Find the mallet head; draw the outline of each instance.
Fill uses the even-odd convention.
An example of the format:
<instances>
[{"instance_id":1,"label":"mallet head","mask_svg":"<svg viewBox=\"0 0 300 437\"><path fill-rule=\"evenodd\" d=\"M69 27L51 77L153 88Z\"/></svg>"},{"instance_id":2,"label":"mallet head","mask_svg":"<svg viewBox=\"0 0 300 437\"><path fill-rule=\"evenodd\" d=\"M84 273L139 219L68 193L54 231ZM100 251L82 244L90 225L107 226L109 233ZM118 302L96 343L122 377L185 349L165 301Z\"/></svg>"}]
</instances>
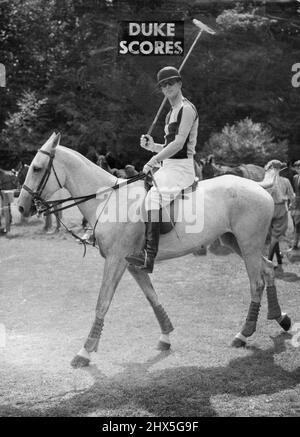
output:
<instances>
[{"instance_id":1,"label":"mallet head","mask_svg":"<svg viewBox=\"0 0 300 437\"><path fill-rule=\"evenodd\" d=\"M201 30L211 34L216 34L216 32L212 29L210 28L199 20L195 19L192 20L195 25Z\"/></svg>"}]
</instances>

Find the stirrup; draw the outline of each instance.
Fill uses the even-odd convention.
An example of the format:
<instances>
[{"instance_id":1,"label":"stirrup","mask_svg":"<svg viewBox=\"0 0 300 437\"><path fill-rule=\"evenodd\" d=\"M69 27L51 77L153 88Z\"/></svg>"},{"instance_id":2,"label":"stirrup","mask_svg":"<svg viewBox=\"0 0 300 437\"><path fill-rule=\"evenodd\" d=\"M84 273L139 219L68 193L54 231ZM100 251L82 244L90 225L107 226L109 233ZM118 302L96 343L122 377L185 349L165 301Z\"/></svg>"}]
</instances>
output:
<instances>
[{"instance_id":1,"label":"stirrup","mask_svg":"<svg viewBox=\"0 0 300 437\"><path fill-rule=\"evenodd\" d=\"M150 273L153 271L154 260L151 256L149 257L146 249L143 249L143 257L142 254L142 250L139 254L135 255L135 254L125 257L126 260L131 264L142 270L144 270Z\"/></svg>"},{"instance_id":2,"label":"stirrup","mask_svg":"<svg viewBox=\"0 0 300 437\"><path fill-rule=\"evenodd\" d=\"M147 257L147 254L145 248L138 253L134 253L125 257L126 260L131 264L138 266L145 266Z\"/></svg>"},{"instance_id":3,"label":"stirrup","mask_svg":"<svg viewBox=\"0 0 300 437\"><path fill-rule=\"evenodd\" d=\"M154 264L154 257L148 256L147 250L145 248L144 251L145 254L144 259L144 265L137 268L143 270L148 273L152 273L153 272Z\"/></svg>"},{"instance_id":4,"label":"stirrup","mask_svg":"<svg viewBox=\"0 0 300 437\"><path fill-rule=\"evenodd\" d=\"M149 256L146 249L144 249L145 254L145 258L144 265L140 267L138 267L142 270L146 271L147 273L151 273L153 272L154 264L155 257L151 256Z\"/></svg>"}]
</instances>

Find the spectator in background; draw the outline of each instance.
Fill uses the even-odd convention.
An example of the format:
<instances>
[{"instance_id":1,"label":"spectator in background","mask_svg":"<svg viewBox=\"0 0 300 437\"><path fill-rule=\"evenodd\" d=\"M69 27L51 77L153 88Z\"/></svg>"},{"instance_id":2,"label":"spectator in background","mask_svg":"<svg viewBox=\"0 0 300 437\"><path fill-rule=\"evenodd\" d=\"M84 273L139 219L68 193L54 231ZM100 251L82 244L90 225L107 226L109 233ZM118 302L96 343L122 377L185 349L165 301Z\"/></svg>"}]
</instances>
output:
<instances>
[{"instance_id":1,"label":"spectator in background","mask_svg":"<svg viewBox=\"0 0 300 437\"><path fill-rule=\"evenodd\" d=\"M279 173L280 176L283 177L287 178L290 182L294 191L295 191L294 180L294 176L297 175L297 171L293 168L292 160L288 161L286 165L283 165Z\"/></svg>"},{"instance_id":2,"label":"spectator in background","mask_svg":"<svg viewBox=\"0 0 300 437\"><path fill-rule=\"evenodd\" d=\"M299 160L294 163L294 167L296 171L296 175L294 175L293 179L295 194L295 198L290 208L293 221L294 225L294 238L292 248L292 250L297 250L300 236L300 160Z\"/></svg>"},{"instance_id":3,"label":"spectator in background","mask_svg":"<svg viewBox=\"0 0 300 437\"><path fill-rule=\"evenodd\" d=\"M125 167L126 177L129 178L130 178L138 174L138 173L135 168L134 165L128 164Z\"/></svg>"},{"instance_id":4,"label":"spectator in background","mask_svg":"<svg viewBox=\"0 0 300 437\"><path fill-rule=\"evenodd\" d=\"M114 155L111 151L108 151L105 156L106 161L108 165L111 169L118 169L122 168L122 164L120 159Z\"/></svg>"},{"instance_id":5,"label":"spectator in background","mask_svg":"<svg viewBox=\"0 0 300 437\"><path fill-rule=\"evenodd\" d=\"M97 150L92 149L90 150L89 150L86 156L86 158L90 160L92 162L96 164L97 164L97 163L99 156L97 152L95 151Z\"/></svg>"},{"instance_id":6,"label":"spectator in background","mask_svg":"<svg viewBox=\"0 0 300 437\"><path fill-rule=\"evenodd\" d=\"M266 189L272 196L275 206L274 213L270 228L270 235L271 239L269 249L268 259L272 261L275 253L276 253L277 261L278 263L277 270L278 274L283 272L282 265L282 256L280 251L279 242L280 238L284 236L288 227L288 205L295 197L293 189L289 180L286 178L279 175L280 171L282 167L282 163L278 160L271 160L266 164L265 169L266 172L274 172L275 175L273 187Z\"/></svg>"},{"instance_id":7,"label":"spectator in background","mask_svg":"<svg viewBox=\"0 0 300 437\"><path fill-rule=\"evenodd\" d=\"M10 230L12 220L11 209L11 204L13 201L13 194L8 191L3 190L2 192L0 189L0 235L6 235Z\"/></svg>"}]
</instances>

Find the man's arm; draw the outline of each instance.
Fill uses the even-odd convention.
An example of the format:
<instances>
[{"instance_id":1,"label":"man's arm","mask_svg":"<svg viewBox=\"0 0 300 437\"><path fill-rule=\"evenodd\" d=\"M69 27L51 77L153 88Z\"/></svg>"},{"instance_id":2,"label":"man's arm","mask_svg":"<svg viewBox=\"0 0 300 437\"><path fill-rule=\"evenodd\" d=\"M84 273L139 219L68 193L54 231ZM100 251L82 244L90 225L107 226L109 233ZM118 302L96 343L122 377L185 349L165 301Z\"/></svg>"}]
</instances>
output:
<instances>
[{"instance_id":1,"label":"man's arm","mask_svg":"<svg viewBox=\"0 0 300 437\"><path fill-rule=\"evenodd\" d=\"M163 144L155 143L154 143L152 148L152 152L157 153L161 152L163 150L164 146Z\"/></svg>"}]
</instances>

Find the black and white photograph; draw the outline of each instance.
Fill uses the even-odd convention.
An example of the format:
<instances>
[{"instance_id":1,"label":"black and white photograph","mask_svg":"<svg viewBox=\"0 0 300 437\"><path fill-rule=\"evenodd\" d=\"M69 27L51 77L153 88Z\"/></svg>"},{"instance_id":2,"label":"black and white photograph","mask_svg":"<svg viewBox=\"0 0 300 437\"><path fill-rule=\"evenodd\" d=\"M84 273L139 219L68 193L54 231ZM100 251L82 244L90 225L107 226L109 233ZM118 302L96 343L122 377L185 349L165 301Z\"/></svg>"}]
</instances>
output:
<instances>
[{"instance_id":1,"label":"black and white photograph","mask_svg":"<svg viewBox=\"0 0 300 437\"><path fill-rule=\"evenodd\" d=\"M15 417L68 418L95 418L98 432L121 432L131 436L140 432L200 432L204 417L300 417L300 0L0 0L0 418Z\"/></svg>"}]
</instances>

